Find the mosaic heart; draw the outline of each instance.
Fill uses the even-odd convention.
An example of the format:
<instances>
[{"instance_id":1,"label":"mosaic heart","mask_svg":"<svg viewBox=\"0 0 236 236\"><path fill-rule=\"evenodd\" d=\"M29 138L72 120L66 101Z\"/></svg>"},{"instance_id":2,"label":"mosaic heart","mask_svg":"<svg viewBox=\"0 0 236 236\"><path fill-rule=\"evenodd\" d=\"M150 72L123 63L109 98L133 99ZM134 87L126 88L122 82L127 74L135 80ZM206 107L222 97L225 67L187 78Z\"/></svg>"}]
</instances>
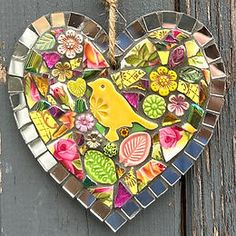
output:
<instances>
[{"instance_id":1,"label":"mosaic heart","mask_svg":"<svg viewBox=\"0 0 236 236\"><path fill-rule=\"evenodd\" d=\"M200 22L184 14L172 12L154 12L139 19L128 26L117 38L117 54L120 67L114 71L110 66L107 59L108 37L104 30L88 17L73 13L56 13L40 18L27 28L17 43L9 68L9 93L17 125L26 143L40 164L71 197L75 198L115 232L130 218L131 219L177 182L191 167L198 158L210 139L224 101L225 75L223 63L212 35Z\"/></svg>"}]
</instances>

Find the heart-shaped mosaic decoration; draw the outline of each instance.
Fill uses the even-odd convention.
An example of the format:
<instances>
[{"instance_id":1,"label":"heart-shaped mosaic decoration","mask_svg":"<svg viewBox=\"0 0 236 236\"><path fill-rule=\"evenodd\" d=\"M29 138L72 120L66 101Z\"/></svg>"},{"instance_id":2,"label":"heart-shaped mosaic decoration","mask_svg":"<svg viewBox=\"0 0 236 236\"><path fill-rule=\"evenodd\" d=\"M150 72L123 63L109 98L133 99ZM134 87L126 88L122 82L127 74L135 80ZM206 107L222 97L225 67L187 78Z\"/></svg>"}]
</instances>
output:
<instances>
[{"instance_id":1,"label":"heart-shaped mosaic decoration","mask_svg":"<svg viewBox=\"0 0 236 236\"><path fill-rule=\"evenodd\" d=\"M210 139L224 101L225 77L224 66L212 35L200 22L184 14L173 12L154 12L139 19L128 26L117 38L117 54L119 61L119 69L112 70L107 59L108 37L104 30L90 18L74 13L56 13L41 17L26 29L16 46L9 68L9 93L17 125L25 141L40 164L62 187L71 197L75 198L114 231L118 230L128 219L132 219L143 208L147 207L185 174L198 158Z\"/></svg>"}]
</instances>

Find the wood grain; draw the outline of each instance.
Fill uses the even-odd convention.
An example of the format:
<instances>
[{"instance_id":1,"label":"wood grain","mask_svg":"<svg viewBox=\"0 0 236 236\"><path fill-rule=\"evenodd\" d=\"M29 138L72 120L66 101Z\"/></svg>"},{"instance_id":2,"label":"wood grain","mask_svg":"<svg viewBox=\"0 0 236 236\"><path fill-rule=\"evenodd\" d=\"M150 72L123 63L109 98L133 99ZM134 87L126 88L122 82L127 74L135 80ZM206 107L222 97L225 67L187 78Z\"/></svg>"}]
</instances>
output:
<instances>
[{"instance_id":1,"label":"wood grain","mask_svg":"<svg viewBox=\"0 0 236 236\"><path fill-rule=\"evenodd\" d=\"M180 9L196 17L206 25L212 32L219 46L228 73L227 94L225 100L225 105L221 116L213 137L208 147L204 152L201 158L190 172L186 175L186 235L235 235L236 230L235 223L236 218L235 209L235 155L233 146L235 131L235 122L236 118L235 113L236 109L235 66L235 52L234 48L236 40L235 35L235 6L234 1L227 0L199 1L193 1L189 0Z\"/></svg>"},{"instance_id":2,"label":"wood grain","mask_svg":"<svg viewBox=\"0 0 236 236\"><path fill-rule=\"evenodd\" d=\"M228 90L225 107L213 139L197 164L175 187L170 190L155 203L126 225L117 235L167 236L182 235L236 235L235 222L235 157L234 153L235 141L235 130L236 92L234 80L236 76L235 62L236 58L235 51L235 5L233 0L211 0L207 1L195 0L176 1L172 0L150 0L141 1L132 0L128 1L120 1L119 6L120 11L126 18L128 23L140 16L154 10L174 9L185 12L197 17L210 28L219 44L229 75ZM40 168L36 168L37 163L23 141L16 127L9 104L6 86L0 86L0 105L1 109L0 122L0 129L3 138L1 159L2 167L2 192L0 196L0 221L1 235L8 236L38 236L45 235L56 236L74 235L87 236L112 235L111 231L98 221L74 200L70 199ZM0 0L0 42L4 42L3 55L8 63L15 43L28 24L40 16L50 12L71 10L83 13L93 18L102 25L107 25L106 15L102 4L97 0L75 0L65 1L59 0L55 1L43 0ZM119 28L125 26L120 23Z\"/></svg>"}]
</instances>

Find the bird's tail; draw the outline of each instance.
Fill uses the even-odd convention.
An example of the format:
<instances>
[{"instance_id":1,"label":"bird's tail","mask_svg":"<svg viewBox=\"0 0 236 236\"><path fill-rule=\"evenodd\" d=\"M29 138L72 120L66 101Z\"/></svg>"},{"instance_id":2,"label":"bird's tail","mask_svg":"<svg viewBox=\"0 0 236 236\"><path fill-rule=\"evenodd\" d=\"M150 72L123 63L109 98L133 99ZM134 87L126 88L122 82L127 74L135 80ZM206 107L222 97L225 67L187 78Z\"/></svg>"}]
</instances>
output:
<instances>
[{"instance_id":1,"label":"bird's tail","mask_svg":"<svg viewBox=\"0 0 236 236\"><path fill-rule=\"evenodd\" d=\"M158 126L159 125L155 123L147 120L143 118L140 116L136 116L135 118L135 122L139 123L141 125L147 129L152 130L156 129Z\"/></svg>"}]
</instances>

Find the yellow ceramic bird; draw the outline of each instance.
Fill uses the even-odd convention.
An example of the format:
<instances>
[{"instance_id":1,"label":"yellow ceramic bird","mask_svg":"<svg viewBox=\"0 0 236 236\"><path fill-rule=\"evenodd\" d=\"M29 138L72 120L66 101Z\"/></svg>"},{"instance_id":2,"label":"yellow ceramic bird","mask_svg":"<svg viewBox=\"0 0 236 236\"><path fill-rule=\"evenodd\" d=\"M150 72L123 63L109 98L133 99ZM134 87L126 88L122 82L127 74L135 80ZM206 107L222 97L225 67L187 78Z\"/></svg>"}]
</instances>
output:
<instances>
[{"instance_id":1,"label":"yellow ceramic bird","mask_svg":"<svg viewBox=\"0 0 236 236\"><path fill-rule=\"evenodd\" d=\"M101 124L109 129L109 130L105 137L111 142L115 141L119 139L117 132L118 129L122 127L132 127L132 123L138 123L144 127L150 130L156 129L158 125L143 118L137 114L136 114L127 101L122 95L117 92L114 86L110 80L103 78L98 79L87 84L93 89L92 94L90 98L90 107L91 111L96 118Z\"/></svg>"}]
</instances>

